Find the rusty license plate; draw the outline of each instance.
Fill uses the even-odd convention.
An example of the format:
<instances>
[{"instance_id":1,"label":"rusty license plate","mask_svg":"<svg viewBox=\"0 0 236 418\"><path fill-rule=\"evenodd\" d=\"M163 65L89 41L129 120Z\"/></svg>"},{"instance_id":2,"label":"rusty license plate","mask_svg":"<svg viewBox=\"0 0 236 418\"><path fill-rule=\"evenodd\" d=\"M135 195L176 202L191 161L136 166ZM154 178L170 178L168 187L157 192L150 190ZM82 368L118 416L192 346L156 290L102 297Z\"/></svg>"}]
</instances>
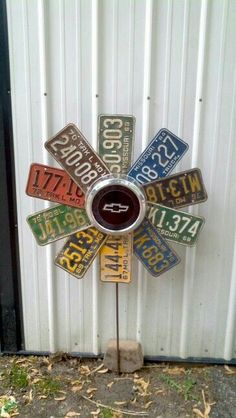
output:
<instances>
[{"instance_id":1,"label":"rusty license plate","mask_svg":"<svg viewBox=\"0 0 236 418\"><path fill-rule=\"evenodd\" d=\"M133 145L134 139L135 119L133 116L123 115L100 115L98 119L98 132L99 154L104 162L112 173L119 174L126 174L130 168L131 162Z\"/></svg>"},{"instance_id":2,"label":"rusty license plate","mask_svg":"<svg viewBox=\"0 0 236 418\"><path fill-rule=\"evenodd\" d=\"M107 236L93 227L88 228L88 229L78 232L70 237L65 244L61 250L58 254L55 260L55 264L77 278L82 278L90 266L96 255L101 247L105 242Z\"/></svg>"},{"instance_id":3,"label":"rusty license plate","mask_svg":"<svg viewBox=\"0 0 236 418\"><path fill-rule=\"evenodd\" d=\"M40 164L33 163L30 168L26 190L27 195L38 198L46 200L71 206L80 207L84 207L85 199L84 194L80 188L75 183L64 170L59 169Z\"/></svg>"},{"instance_id":4,"label":"rusty license plate","mask_svg":"<svg viewBox=\"0 0 236 418\"><path fill-rule=\"evenodd\" d=\"M173 241L181 244L188 245L195 245L198 238L200 232L206 220L202 217L194 215L167 207L162 205L153 203L148 205L147 213L147 217L157 229L160 234L164 236L168 240Z\"/></svg>"},{"instance_id":5,"label":"rusty license plate","mask_svg":"<svg viewBox=\"0 0 236 418\"><path fill-rule=\"evenodd\" d=\"M27 218L27 221L39 245L45 245L47 244L63 238L81 229L87 228L91 224L85 210L80 208L76 208L64 205L58 205L51 208L37 212Z\"/></svg>"},{"instance_id":6,"label":"rusty license plate","mask_svg":"<svg viewBox=\"0 0 236 418\"><path fill-rule=\"evenodd\" d=\"M131 168L127 174L135 179L140 183L144 184L166 176L170 173L189 148L188 144L168 130L166 129L161 129L149 144Z\"/></svg>"},{"instance_id":7,"label":"rusty license plate","mask_svg":"<svg viewBox=\"0 0 236 418\"><path fill-rule=\"evenodd\" d=\"M45 147L53 156L80 188L85 192L91 187L94 182L102 176L110 173L108 169L79 130L74 124L69 124L45 143Z\"/></svg>"},{"instance_id":8,"label":"rusty license plate","mask_svg":"<svg viewBox=\"0 0 236 418\"><path fill-rule=\"evenodd\" d=\"M146 217L139 227L134 233L134 252L140 260L151 275L156 277L164 273L168 270L172 268L180 262L180 258L178 256L162 236L158 233L157 229L153 226Z\"/></svg>"},{"instance_id":9,"label":"rusty license plate","mask_svg":"<svg viewBox=\"0 0 236 418\"><path fill-rule=\"evenodd\" d=\"M169 207L177 208L195 204L203 202L207 200L207 193L203 182L202 175L200 169L196 168L181 172L168 177L148 184L143 186L147 197L147 201L153 203L157 203L162 204Z\"/></svg>"},{"instance_id":10,"label":"rusty license plate","mask_svg":"<svg viewBox=\"0 0 236 418\"><path fill-rule=\"evenodd\" d=\"M129 283L131 280L131 272L133 244L132 234L127 234L120 236L108 236L108 237L100 253L101 281L106 282Z\"/></svg>"}]
</instances>

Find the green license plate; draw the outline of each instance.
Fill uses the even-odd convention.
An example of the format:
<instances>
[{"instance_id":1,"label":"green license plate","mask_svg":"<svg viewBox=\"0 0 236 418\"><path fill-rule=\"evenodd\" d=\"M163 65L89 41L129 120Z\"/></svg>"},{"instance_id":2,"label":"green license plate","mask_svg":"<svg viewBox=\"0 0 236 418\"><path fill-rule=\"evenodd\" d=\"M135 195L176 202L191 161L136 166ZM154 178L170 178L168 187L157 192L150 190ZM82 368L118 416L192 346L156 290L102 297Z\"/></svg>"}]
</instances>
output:
<instances>
[{"instance_id":1,"label":"green license plate","mask_svg":"<svg viewBox=\"0 0 236 418\"><path fill-rule=\"evenodd\" d=\"M26 219L39 245L45 245L47 244L63 238L81 229L87 228L91 223L84 209L76 208L64 205L58 205L48 209L44 210L31 215Z\"/></svg>"},{"instance_id":2,"label":"green license plate","mask_svg":"<svg viewBox=\"0 0 236 418\"><path fill-rule=\"evenodd\" d=\"M98 121L98 132L99 154L103 161L111 172L115 174L126 174L129 169L131 164L132 152L134 137L135 119L133 116L123 115L100 115Z\"/></svg>"},{"instance_id":3,"label":"green license plate","mask_svg":"<svg viewBox=\"0 0 236 418\"><path fill-rule=\"evenodd\" d=\"M199 234L206 220L203 217L197 216L184 212L175 210L164 206L159 204L149 204L147 211L147 217L157 229L159 233L163 236L168 240L187 245L195 245Z\"/></svg>"},{"instance_id":4,"label":"green license plate","mask_svg":"<svg viewBox=\"0 0 236 418\"><path fill-rule=\"evenodd\" d=\"M55 260L55 264L77 278L82 278L88 269L102 245L106 242L107 236L93 227L88 228L88 229L78 232L70 237L67 241L64 246L58 254Z\"/></svg>"}]
</instances>

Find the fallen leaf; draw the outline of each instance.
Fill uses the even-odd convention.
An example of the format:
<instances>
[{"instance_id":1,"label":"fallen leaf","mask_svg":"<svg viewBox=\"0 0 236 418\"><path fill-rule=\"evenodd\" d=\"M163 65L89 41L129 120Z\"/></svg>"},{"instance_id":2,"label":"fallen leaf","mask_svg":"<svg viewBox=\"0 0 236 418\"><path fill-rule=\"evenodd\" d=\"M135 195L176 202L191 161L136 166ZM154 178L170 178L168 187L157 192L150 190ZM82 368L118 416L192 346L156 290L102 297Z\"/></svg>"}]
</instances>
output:
<instances>
[{"instance_id":1,"label":"fallen leaf","mask_svg":"<svg viewBox=\"0 0 236 418\"><path fill-rule=\"evenodd\" d=\"M50 363L47 368L48 371L51 372L53 364L51 363Z\"/></svg>"},{"instance_id":2,"label":"fallen leaf","mask_svg":"<svg viewBox=\"0 0 236 418\"><path fill-rule=\"evenodd\" d=\"M62 401L66 399L66 396L61 397L55 398L53 399L56 401Z\"/></svg>"},{"instance_id":3,"label":"fallen leaf","mask_svg":"<svg viewBox=\"0 0 236 418\"><path fill-rule=\"evenodd\" d=\"M144 406L145 409L148 409L149 407L153 402L154 401L151 401L147 402Z\"/></svg>"},{"instance_id":4,"label":"fallen leaf","mask_svg":"<svg viewBox=\"0 0 236 418\"><path fill-rule=\"evenodd\" d=\"M88 373L91 374L96 373L97 372L104 367L104 365L102 362L100 365Z\"/></svg>"},{"instance_id":5,"label":"fallen leaf","mask_svg":"<svg viewBox=\"0 0 236 418\"><path fill-rule=\"evenodd\" d=\"M26 359L19 359L15 361L15 364L19 364L27 362L26 361Z\"/></svg>"},{"instance_id":6,"label":"fallen leaf","mask_svg":"<svg viewBox=\"0 0 236 418\"><path fill-rule=\"evenodd\" d=\"M155 392L156 395L162 393L164 393L164 390L160 389Z\"/></svg>"},{"instance_id":7,"label":"fallen leaf","mask_svg":"<svg viewBox=\"0 0 236 418\"><path fill-rule=\"evenodd\" d=\"M186 370L185 368L175 367L168 367L164 369L163 368L163 372L170 374L168 375L173 375L186 374Z\"/></svg>"},{"instance_id":8,"label":"fallen leaf","mask_svg":"<svg viewBox=\"0 0 236 418\"><path fill-rule=\"evenodd\" d=\"M73 386L71 389L72 392L74 393L78 392L83 388L83 384L78 386Z\"/></svg>"},{"instance_id":9,"label":"fallen leaf","mask_svg":"<svg viewBox=\"0 0 236 418\"><path fill-rule=\"evenodd\" d=\"M101 374L104 374L108 372L108 368L106 368L104 369L96 371Z\"/></svg>"},{"instance_id":10,"label":"fallen leaf","mask_svg":"<svg viewBox=\"0 0 236 418\"><path fill-rule=\"evenodd\" d=\"M37 383L43 379L40 378L35 378L34 380L33 378L32 384L33 384Z\"/></svg>"},{"instance_id":11,"label":"fallen leaf","mask_svg":"<svg viewBox=\"0 0 236 418\"><path fill-rule=\"evenodd\" d=\"M78 379L71 382L72 385L76 385L81 384L81 381L82 380Z\"/></svg>"},{"instance_id":12,"label":"fallen leaf","mask_svg":"<svg viewBox=\"0 0 236 418\"><path fill-rule=\"evenodd\" d=\"M141 396L147 396L148 394L147 390L150 382L148 381L150 380L146 381L142 378L138 378L140 379L134 379L134 382L137 386L137 388Z\"/></svg>"},{"instance_id":13,"label":"fallen leaf","mask_svg":"<svg viewBox=\"0 0 236 418\"><path fill-rule=\"evenodd\" d=\"M40 371L38 369L34 368L32 368L31 371L32 372L35 374L36 374L40 373L41 375Z\"/></svg>"},{"instance_id":14,"label":"fallen leaf","mask_svg":"<svg viewBox=\"0 0 236 418\"><path fill-rule=\"evenodd\" d=\"M83 374L90 374L90 370L88 366L81 366L79 369L80 373Z\"/></svg>"},{"instance_id":15,"label":"fallen leaf","mask_svg":"<svg viewBox=\"0 0 236 418\"><path fill-rule=\"evenodd\" d=\"M91 394L91 393L96 391L99 389L95 388L89 388L85 391L89 394Z\"/></svg>"},{"instance_id":16,"label":"fallen leaf","mask_svg":"<svg viewBox=\"0 0 236 418\"><path fill-rule=\"evenodd\" d=\"M7 412L3 411L1 411L1 415L0 416L3 418L10 418L10 416Z\"/></svg>"},{"instance_id":17,"label":"fallen leaf","mask_svg":"<svg viewBox=\"0 0 236 418\"><path fill-rule=\"evenodd\" d=\"M47 399L47 396L45 395L41 395L37 398L42 399Z\"/></svg>"},{"instance_id":18,"label":"fallen leaf","mask_svg":"<svg viewBox=\"0 0 236 418\"><path fill-rule=\"evenodd\" d=\"M224 365L224 369L226 370L226 374L231 375L232 375L236 374L236 368L233 369L228 366L229 365Z\"/></svg>"},{"instance_id":19,"label":"fallen leaf","mask_svg":"<svg viewBox=\"0 0 236 418\"><path fill-rule=\"evenodd\" d=\"M209 415L211 411L211 406L215 404L215 402L211 403L206 402L205 398L205 394L203 389L202 391L202 394L204 407L204 411L202 412L197 408L193 408L193 412L200 418L209 418Z\"/></svg>"},{"instance_id":20,"label":"fallen leaf","mask_svg":"<svg viewBox=\"0 0 236 418\"><path fill-rule=\"evenodd\" d=\"M46 365L50 365L48 364L50 363L48 358L44 356L42 360L42 363Z\"/></svg>"},{"instance_id":21,"label":"fallen leaf","mask_svg":"<svg viewBox=\"0 0 236 418\"><path fill-rule=\"evenodd\" d=\"M90 412L90 414L94 416L98 416L98 415L100 412L100 408L99 408L95 411Z\"/></svg>"},{"instance_id":22,"label":"fallen leaf","mask_svg":"<svg viewBox=\"0 0 236 418\"><path fill-rule=\"evenodd\" d=\"M193 412L199 417L201 418L205 418L205 416L199 409L195 408L193 408Z\"/></svg>"}]
</instances>

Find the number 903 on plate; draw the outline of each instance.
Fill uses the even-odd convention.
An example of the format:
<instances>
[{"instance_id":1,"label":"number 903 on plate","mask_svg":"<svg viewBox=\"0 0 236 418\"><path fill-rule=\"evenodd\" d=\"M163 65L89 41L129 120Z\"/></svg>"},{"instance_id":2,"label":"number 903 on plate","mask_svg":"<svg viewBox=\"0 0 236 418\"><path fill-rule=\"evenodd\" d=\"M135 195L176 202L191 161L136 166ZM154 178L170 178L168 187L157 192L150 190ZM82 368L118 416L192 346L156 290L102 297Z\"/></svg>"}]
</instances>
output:
<instances>
[{"instance_id":1,"label":"number 903 on plate","mask_svg":"<svg viewBox=\"0 0 236 418\"><path fill-rule=\"evenodd\" d=\"M180 262L180 258L178 256L157 231L146 217L143 222L140 226L134 233L134 251L136 255L144 265L151 275L157 277L172 268Z\"/></svg>"}]
</instances>

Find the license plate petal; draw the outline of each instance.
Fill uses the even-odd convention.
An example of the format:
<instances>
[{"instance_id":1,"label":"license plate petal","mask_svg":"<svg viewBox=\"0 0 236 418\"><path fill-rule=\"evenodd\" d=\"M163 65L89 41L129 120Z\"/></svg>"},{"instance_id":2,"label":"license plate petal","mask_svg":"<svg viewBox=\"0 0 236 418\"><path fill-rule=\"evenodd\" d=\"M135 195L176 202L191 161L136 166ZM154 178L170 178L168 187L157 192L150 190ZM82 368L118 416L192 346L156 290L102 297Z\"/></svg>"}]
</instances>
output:
<instances>
[{"instance_id":1,"label":"license plate petal","mask_svg":"<svg viewBox=\"0 0 236 418\"><path fill-rule=\"evenodd\" d=\"M173 169L189 148L188 144L168 130L166 129L161 129L149 144L131 168L128 174L142 184L145 184L154 180L167 176Z\"/></svg>"},{"instance_id":2,"label":"license plate petal","mask_svg":"<svg viewBox=\"0 0 236 418\"><path fill-rule=\"evenodd\" d=\"M81 189L85 192L92 186L94 182L102 176L111 173L106 166L79 130L74 124L69 124L45 143L45 147L49 152L58 162L75 182Z\"/></svg>"},{"instance_id":3,"label":"license plate petal","mask_svg":"<svg viewBox=\"0 0 236 418\"><path fill-rule=\"evenodd\" d=\"M200 232L206 220L202 217L194 215L184 212L166 207L162 205L152 203L154 204L148 204L147 217L151 222L157 229L160 234L165 237L165 239L176 242L180 244L187 245L195 245L198 238Z\"/></svg>"},{"instance_id":4,"label":"license plate petal","mask_svg":"<svg viewBox=\"0 0 236 418\"><path fill-rule=\"evenodd\" d=\"M27 218L27 221L39 245L45 245L63 238L77 231L87 228L91 223L87 215L85 210L80 208L76 208L64 205L58 205L51 208L41 211L35 213Z\"/></svg>"},{"instance_id":5,"label":"license plate petal","mask_svg":"<svg viewBox=\"0 0 236 418\"><path fill-rule=\"evenodd\" d=\"M98 141L99 155L112 173L117 174L126 174L129 169L131 164L134 138L135 117L127 115L116 115L100 115L98 119ZM128 234L121 236L117 235L113 236L109 235L105 244L100 251L101 281L106 282L129 283L131 280L131 272L133 244L132 235Z\"/></svg>"},{"instance_id":6,"label":"license plate petal","mask_svg":"<svg viewBox=\"0 0 236 418\"><path fill-rule=\"evenodd\" d=\"M160 235L156 229L150 222L146 217L143 222L140 226L134 233L134 252L135 254L152 276L158 277L159 276L175 266L180 262L180 258L168 244L164 238Z\"/></svg>"},{"instance_id":7,"label":"license plate petal","mask_svg":"<svg viewBox=\"0 0 236 418\"><path fill-rule=\"evenodd\" d=\"M56 265L77 278L80 279L84 276L97 254L101 247L105 243L107 236L93 227L89 227L88 229L78 232L70 237L56 257L55 262Z\"/></svg>"},{"instance_id":8,"label":"license plate petal","mask_svg":"<svg viewBox=\"0 0 236 418\"><path fill-rule=\"evenodd\" d=\"M203 181L201 172L199 168L195 168L189 170L178 173L168 177L161 180L155 181L143 186L145 193L147 197L147 201L151 203L157 203L162 204L166 206L174 208L178 208L195 204L203 202L207 200L207 193Z\"/></svg>"},{"instance_id":9,"label":"license plate petal","mask_svg":"<svg viewBox=\"0 0 236 418\"><path fill-rule=\"evenodd\" d=\"M132 258L133 244L133 234L127 234L120 236L108 236L106 242L100 251L101 281L106 282L129 283L131 280Z\"/></svg>"},{"instance_id":10,"label":"license plate petal","mask_svg":"<svg viewBox=\"0 0 236 418\"><path fill-rule=\"evenodd\" d=\"M84 207L85 199L84 194L80 188L75 183L64 170L59 169L40 164L33 163L30 168L26 190L26 194L30 196L58 203L76 207Z\"/></svg>"},{"instance_id":11,"label":"license plate petal","mask_svg":"<svg viewBox=\"0 0 236 418\"><path fill-rule=\"evenodd\" d=\"M131 166L135 126L135 119L133 116L125 115L100 115L98 119L98 138L99 154L102 159L111 172L115 174L126 174Z\"/></svg>"}]
</instances>

